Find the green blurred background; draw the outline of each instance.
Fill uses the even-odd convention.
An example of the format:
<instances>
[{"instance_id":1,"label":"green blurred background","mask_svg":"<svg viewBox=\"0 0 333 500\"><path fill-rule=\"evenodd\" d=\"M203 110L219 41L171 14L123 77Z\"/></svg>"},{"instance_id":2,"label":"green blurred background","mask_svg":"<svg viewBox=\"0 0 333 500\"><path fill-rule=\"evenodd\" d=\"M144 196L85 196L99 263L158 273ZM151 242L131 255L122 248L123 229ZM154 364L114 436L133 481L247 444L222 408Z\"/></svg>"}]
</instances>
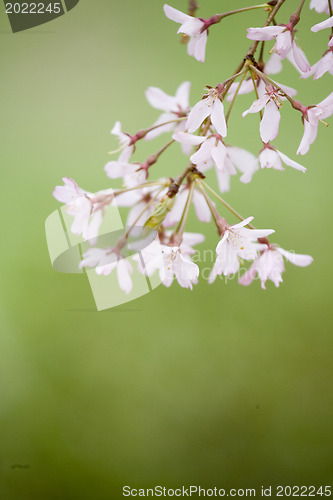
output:
<instances>
[{"instance_id":1,"label":"green blurred background","mask_svg":"<svg viewBox=\"0 0 333 500\"><path fill-rule=\"evenodd\" d=\"M115 143L109 132L117 118L130 133L151 124L159 114L146 103L143 91L151 84L172 94L183 80L192 80L191 104L198 100L206 84L214 85L230 76L247 49L246 26L263 25L265 16L262 11L230 18L210 30L205 66L188 57L176 34L177 25L164 17L161 0L147 1L82 0L73 11L51 23L14 35L1 5L2 124L1 173L2 224L1 349L0 499L95 499L122 498L122 486L145 487L199 484L203 487L245 488L275 485L331 485L333 440L331 261L332 236L329 224L332 179L332 132L321 125L318 138L307 156L298 159L308 168L306 176L287 167L284 173L268 170L258 172L249 186L232 179L232 190L224 197L245 216L254 215L256 226L276 228L275 241L285 248L314 255L314 263L305 270L288 265L281 288L262 291L257 281L249 288L218 280L210 287L204 280L191 292L174 284L170 290L162 287L136 301L97 313L86 276L59 274L51 268L44 233L45 218L60 205L50 195L63 176L73 177L83 188L92 191L114 186L102 170ZM240 118L253 96L243 96L232 113L228 141L257 153L260 148L257 115ZM332 77L326 76L317 82L302 80L287 61L277 81L299 88L299 98L306 104L318 103L332 91ZM275 144L293 159L303 131L299 115L284 103L279 136ZM309 11L307 1L299 41L313 64L326 49L328 31L314 34L308 28L325 17ZM153 175L174 175L183 169L186 160L177 145L154 167ZM251 5L250 1L208 0L197 13L204 17L233 8ZM165 137L139 147L135 158L143 160L165 142ZM277 20L286 21L299 2L287 0ZM215 247L217 239L214 227L205 225L206 247ZM186 0L174 0L172 6L186 11ZM190 229L201 231L193 216Z\"/></svg>"}]
</instances>

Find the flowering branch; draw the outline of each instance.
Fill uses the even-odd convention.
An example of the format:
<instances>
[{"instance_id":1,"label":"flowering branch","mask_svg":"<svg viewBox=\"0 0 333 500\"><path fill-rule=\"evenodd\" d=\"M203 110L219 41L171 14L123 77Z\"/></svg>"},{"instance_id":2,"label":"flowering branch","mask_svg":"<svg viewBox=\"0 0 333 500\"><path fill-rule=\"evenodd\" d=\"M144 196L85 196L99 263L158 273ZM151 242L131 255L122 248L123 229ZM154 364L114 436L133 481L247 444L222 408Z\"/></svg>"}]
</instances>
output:
<instances>
[{"instance_id":1,"label":"flowering branch","mask_svg":"<svg viewBox=\"0 0 333 500\"><path fill-rule=\"evenodd\" d=\"M301 0L295 12L282 22L277 18L285 0L275 0L214 15L208 18L194 17L199 4L194 0L189 0L188 15L168 5L163 6L166 16L180 25L178 31L187 42L187 53L204 63L209 27L235 14L263 9L268 12L264 26L247 29L247 38L251 40L251 45L231 76L225 75L216 86L206 85L206 92L194 106L190 106L190 82L183 82L172 96L157 87L149 87L145 94L150 105L161 112L154 124L131 135L122 131L120 122L116 122L111 132L120 142L118 159L107 163L105 171L110 179L122 178L123 187L115 191L111 189L93 194L82 189L70 178L63 178L64 185L56 187L53 194L58 201L66 204L66 210L73 218L72 232L91 242L92 248L84 254L80 267L96 267L97 274L108 274L116 268L121 289L128 293L132 286L131 277L132 265L121 261L129 234L137 227L144 227L143 236L153 228L159 234L141 253L140 259L132 257L138 264L139 272L150 275L158 270L162 284L169 287L175 277L181 287L190 288L197 283L200 269L191 259L194 252L193 246L203 241L203 234L186 232L190 210L193 205L199 223L208 223L213 219L220 237L216 247L216 259L209 278L211 284L218 275L229 276L239 271L240 261L250 261L251 265L238 281L243 285L249 285L258 273L263 289L268 278L278 287L282 279L285 259L303 268L312 262L312 256L290 253L268 240L274 229L256 229L252 223L253 217L243 217L210 186L209 171L214 170L220 193L229 192L236 176L246 185L260 169L271 168L283 171L284 165L306 173L306 168L284 154L273 144L279 133L282 103L286 98L294 109L301 112L305 132L296 153L306 155L317 134L318 124L333 114L333 92L316 105L306 106L295 99L296 90L284 84L276 82L271 76L282 70L284 59L288 58L304 79L312 75L317 79L327 72L333 74L333 39L332 34L322 60L311 67L304 53L297 43L295 26L300 23L305 0ZM226 142L231 112L235 109L240 96L254 91L255 102L241 116L257 112L260 119L259 131L263 149L255 154ZM100 249L95 246L105 209L116 201L119 207L128 207L127 224L128 230L112 249ZM165 172L166 177L151 181L146 181L151 168L168 149L179 145L188 159L174 180ZM168 132L171 136L159 150L140 163L130 160L140 139L148 141ZM312 0L310 6L321 12L326 12L331 17L311 27L314 32L333 26L332 0L323 6L322 0ZM220 216L211 197L219 201L239 222L231 226L225 217ZM274 44L266 61L264 48L271 40ZM225 100L231 103L224 114Z\"/></svg>"}]
</instances>

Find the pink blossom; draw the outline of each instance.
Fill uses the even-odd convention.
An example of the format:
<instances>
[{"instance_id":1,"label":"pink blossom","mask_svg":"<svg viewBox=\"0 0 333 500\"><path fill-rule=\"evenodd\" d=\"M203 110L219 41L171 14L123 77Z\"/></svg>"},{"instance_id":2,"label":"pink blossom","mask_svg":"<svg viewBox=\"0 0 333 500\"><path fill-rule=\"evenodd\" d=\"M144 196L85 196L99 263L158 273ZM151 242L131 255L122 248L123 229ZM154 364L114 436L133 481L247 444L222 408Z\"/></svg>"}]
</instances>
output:
<instances>
[{"instance_id":1,"label":"pink blossom","mask_svg":"<svg viewBox=\"0 0 333 500\"><path fill-rule=\"evenodd\" d=\"M227 128L224 113L224 109L223 104L219 98L220 92L217 88L212 88L204 95L202 100L195 104L188 117L186 125L186 129L191 133L197 130L205 119L210 116L211 121L217 132L224 138L227 134Z\"/></svg>"},{"instance_id":2,"label":"pink blossom","mask_svg":"<svg viewBox=\"0 0 333 500\"><path fill-rule=\"evenodd\" d=\"M126 259L121 257L119 253L112 251L112 249L103 249L94 247L83 254L83 259L79 265L80 268L87 267L95 267L97 275L109 275L115 268L117 271L117 277L120 288L127 294L132 290L132 282L131 275L133 271L131 263Z\"/></svg>"},{"instance_id":3,"label":"pink blossom","mask_svg":"<svg viewBox=\"0 0 333 500\"><path fill-rule=\"evenodd\" d=\"M245 117L249 113L256 113L260 111L264 108L264 112L263 117L260 123L260 135L263 142L266 143L275 139L278 133L280 120L281 116L279 110L283 98L279 95L277 90L271 85L266 85L266 92L263 97L256 100L249 109L243 112L242 116Z\"/></svg>"},{"instance_id":4,"label":"pink blossom","mask_svg":"<svg viewBox=\"0 0 333 500\"><path fill-rule=\"evenodd\" d=\"M149 87L146 91L146 97L151 106L162 111L163 112L152 126L159 125L182 117L186 117L190 110L189 101L189 96L191 84L190 82L183 82L178 88L175 96L170 96L160 89L156 87ZM148 132L145 137L145 140L150 140L165 132L169 132L175 129L177 131L181 131L185 130L186 119L179 122L166 124ZM190 152L189 147L183 147L184 154L189 154Z\"/></svg>"},{"instance_id":5,"label":"pink blossom","mask_svg":"<svg viewBox=\"0 0 333 500\"><path fill-rule=\"evenodd\" d=\"M329 8L328 1L331 1L329 0L311 0L310 5L310 9L315 9L317 13L321 13L326 12L328 15L329 13Z\"/></svg>"},{"instance_id":6,"label":"pink blossom","mask_svg":"<svg viewBox=\"0 0 333 500\"><path fill-rule=\"evenodd\" d=\"M180 221L185 208L186 203L189 193L189 188L185 185L180 191L175 198L174 204L171 210L167 215L164 221L164 227L170 227L174 225ZM211 219L211 213L206 201L202 193L198 189L194 189L193 192L192 201L196 215L196 216L200 222L208 223Z\"/></svg>"},{"instance_id":7,"label":"pink blossom","mask_svg":"<svg viewBox=\"0 0 333 500\"><path fill-rule=\"evenodd\" d=\"M259 160L261 168L272 168L278 170L284 170L282 165L282 161L287 165L292 167L303 172L306 172L306 168L296 162L292 160L287 156L269 144L266 144L259 154Z\"/></svg>"},{"instance_id":8,"label":"pink blossom","mask_svg":"<svg viewBox=\"0 0 333 500\"><path fill-rule=\"evenodd\" d=\"M313 262L313 258L308 255L296 254L285 250L274 245L272 246L266 246L266 249L262 251L260 255L253 263L243 276L240 276L239 283L245 286L250 285L257 274L261 282L261 288L266 289L265 283L269 279L274 283L277 288L283 280L281 275L285 270L283 258L284 257L289 261L295 265L302 267L308 266Z\"/></svg>"},{"instance_id":9,"label":"pink blossom","mask_svg":"<svg viewBox=\"0 0 333 500\"><path fill-rule=\"evenodd\" d=\"M310 66L303 51L296 43L294 37L293 29L286 25L280 26L272 26L260 28L248 28L247 38L254 40L261 41L276 40L274 47L274 51L283 59L291 52L297 65L302 72L306 72L310 70Z\"/></svg>"},{"instance_id":10,"label":"pink blossom","mask_svg":"<svg viewBox=\"0 0 333 500\"><path fill-rule=\"evenodd\" d=\"M333 49L329 49L323 56L319 61L312 66L310 71L302 76L302 78L307 78L313 75L313 79L316 80L320 78L327 72L331 74L333 77Z\"/></svg>"},{"instance_id":11,"label":"pink blossom","mask_svg":"<svg viewBox=\"0 0 333 500\"><path fill-rule=\"evenodd\" d=\"M195 57L200 62L204 63L205 57L205 51L207 39L207 31L205 22L202 20L188 15L166 4L165 3L164 8L165 15L170 19L182 25L178 28L178 33L182 33L188 35L190 38L187 50L189 55Z\"/></svg>"},{"instance_id":12,"label":"pink blossom","mask_svg":"<svg viewBox=\"0 0 333 500\"><path fill-rule=\"evenodd\" d=\"M252 78L250 78L242 82L237 95L248 94L255 90ZM297 94L297 90L291 87L279 83L275 81L273 82L279 87L287 94L292 97ZM256 83L256 88L259 98L264 96L265 92L266 85L262 79L259 79ZM230 86L227 97L227 101L231 102L237 89L239 85L239 82L235 82ZM269 74L266 70L265 73Z\"/></svg>"},{"instance_id":13,"label":"pink blossom","mask_svg":"<svg viewBox=\"0 0 333 500\"><path fill-rule=\"evenodd\" d=\"M301 142L297 151L297 154L305 155L309 150L311 144L315 141L317 134L319 121L323 120L332 115L333 113L333 91L328 97L315 106L307 107L304 113L304 133Z\"/></svg>"},{"instance_id":14,"label":"pink blossom","mask_svg":"<svg viewBox=\"0 0 333 500\"><path fill-rule=\"evenodd\" d=\"M80 188L72 178L63 177L64 186L56 186L53 192L53 196L60 202L66 204L66 210L68 214L74 217L73 223L71 227L72 232L77 235L82 234L83 239L88 239L89 235L89 221L93 206L89 197L93 195L85 191Z\"/></svg>"},{"instance_id":15,"label":"pink blossom","mask_svg":"<svg viewBox=\"0 0 333 500\"><path fill-rule=\"evenodd\" d=\"M184 233L183 238L183 242L179 246L161 243L158 237L149 245L141 251L141 258L137 255L132 258L138 262L139 271L151 277L157 271L159 271L159 276L162 283L168 287L173 283L174 276L182 288L192 288L193 284L197 284L199 273L199 267L191 259L189 254L193 253L192 245L199 243L204 240L204 235L192 233Z\"/></svg>"},{"instance_id":16,"label":"pink blossom","mask_svg":"<svg viewBox=\"0 0 333 500\"><path fill-rule=\"evenodd\" d=\"M235 166L243 174L240 179L243 183L249 183L255 171L258 170L258 163L256 158L250 153L240 148L229 146L225 146L220 135L216 134L207 137L197 136L187 133L177 132L172 137L179 142L194 145L201 145L199 149L190 158L191 162L196 165L199 171L203 172L211 168L214 164L216 167L216 173L220 191L225 192L230 191L230 176L236 175L237 172Z\"/></svg>"},{"instance_id":17,"label":"pink blossom","mask_svg":"<svg viewBox=\"0 0 333 500\"><path fill-rule=\"evenodd\" d=\"M259 238L263 238L275 232L271 229L261 230L248 229L244 227L254 218L250 217L241 222L230 227L224 220L224 227L223 236L216 248L217 258L209 278L209 283L215 281L216 276L221 274L228 276L236 273L239 269L239 259L248 260L255 260L259 251L267 247L255 241Z\"/></svg>"}]
</instances>

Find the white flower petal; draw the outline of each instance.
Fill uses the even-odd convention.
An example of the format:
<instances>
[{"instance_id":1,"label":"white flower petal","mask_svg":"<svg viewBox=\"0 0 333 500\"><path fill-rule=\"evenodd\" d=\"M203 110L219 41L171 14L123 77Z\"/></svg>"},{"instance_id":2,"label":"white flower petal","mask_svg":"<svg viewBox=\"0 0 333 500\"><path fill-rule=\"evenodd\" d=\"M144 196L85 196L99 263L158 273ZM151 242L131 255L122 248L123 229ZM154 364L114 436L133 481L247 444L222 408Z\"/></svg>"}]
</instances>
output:
<instances>
[{"instance_id":1,"label":"white flower petal","mask_svg":"<svg viewBox=\"0 0 333 500\"><path fill-rule=\"evenodd\" d=\"M247 31L247 38L252 39L250 40L264 41L271 40L284 31L285 27L277 26L269 26L271 27L255 28L248 28Z\"/></svg>"},{"instance_id":2,"label":"white flower petal","mask_svg":"<svg viewBox=\"0 0 333 500\"><path fill-rule=\"evenodd\" d=\"M287 156L281 152L277 150L277 152L280 157L285 164L303 172L306 172L307 169L298 163L294 161Z\"/></svg>"},{"instance_id":3,"label":"white flower petal","mask_svg":"<svg viewBox=\"0 0 333 500\"><path fill-rule=\"evenodd\" d=\"M212 107L211 120L216 130L222 137L226 137L227 133L227 127L224 114L224 110L223 103L219 100L221 99L216 98L214 102Z\"/></svg>"},{"instance_id":4,"label":"white flower petal","mask_svg":"<svg viewBox=\"0 0 333 500\"><path fill-rule=\"evenodd\" d=\"M267 103L269 100L269 96L265 94L265 95L258 99L254 101L250 108L242 113L242 117L244 117L249 113L256 113L263 109L263 108Z\"/></svg>"},{"instance_id":5,"label":"white flower petal","mask_svg":"<svg viewBox=\"0 0 333 500\"><path fill-rule=\"evenodd\" d=\"M282 254L285 258L296 266L305 267L309 265L313 262L313 258L309 255L298 254L291 252L289 252L277 246L276 250Z\"/></svg>"},{"instance_id":6,"label":"white flower petal","mask_svg":"<svg viewBox=\"0 0 333 500\"><path fill-rule=\"evenodd\" d=\"M319 23L314 25L311 29L312 32L317 32L321 30L326 28L333 27L333 16Z\"/></svg>"},{"instance_id":7,"label":"white flower petal","mask_svg":"<svg viewBox=\"0 0 333 500\"><path fill-rule=\"evenodd\" d=\"M178 10L166 4L163 7L165 14L169 19L182 24L191 19L191 16L189 16Z\"/></svg>"},{"instance_id":8,"label":"white flower petal","mask_svg":"<svg viewBox=\"0 0 333 500\"><path fill-rule=\"evenodd\" d=\"M189 115L187 120L186 127L190 133L193 133L211 113L211 107L207 105L204 99L195 104L195 105L192 109Z\"/></svg>"},{"instance_id":9,"label":"white flower petal","mask_svg":"<svg viewBox=\"0 0 333 500\"><path fill-rule=\"evenodd\" d=\"M275 139L278 133L279 128L279 124L281 116L279 110L277 106L273 101L269 101L266 105L264 111L263 118L260 124L260 134L261 138L264 143L268 143L270 141Z\"/></svg>"}]
</instances>

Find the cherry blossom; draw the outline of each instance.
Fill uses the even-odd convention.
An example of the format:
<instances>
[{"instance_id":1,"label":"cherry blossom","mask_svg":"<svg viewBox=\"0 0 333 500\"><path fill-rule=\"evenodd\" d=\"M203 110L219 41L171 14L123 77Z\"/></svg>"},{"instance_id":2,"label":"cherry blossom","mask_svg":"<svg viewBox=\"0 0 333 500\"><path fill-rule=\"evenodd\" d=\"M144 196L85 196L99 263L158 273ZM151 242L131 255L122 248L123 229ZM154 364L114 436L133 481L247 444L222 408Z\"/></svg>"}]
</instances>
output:
<instances>
[{"instance_id":1,"label":"cherry blossom","mask_svg":"<svg viewBox=\"0 0 333 500\"><path fill-rule=\"evenodd\" d=\"M81 235L85 239L96 236L96 230L98 231L99 224L95 223L99 221L99 217L95 218L92 230L89 231L89 222L93 207L90 197L94 195L80 188L72 178L63 177L64 186L56 186L53 192L54 198L60 202L66 204L66 210L68 214L74 217L74 218L71 228L72 234Z\"/></svg>"},{"instance_id":2,"label":"cherry blossom","mask_svg":"<svg viewBox=\"0 0 333 500\"><path fill-rule=\"evenodd\" d=\"M239 283L245 286L247 286L251 284L257 273L261 283L262 289L266 289L266 282L269 278L277 288L283 280L281 275L285 270L283 256L285 258L296 266L305 267L309 265L313 262L313 258L308 255L296 254L285 250L274 245L267 246L260 254L260 255L253 263L243 276L239 277Z\"/></svg>"},{"instance_id":3,"label":"cherry blossom","mask_svg":"<svg viewBox=\"0 0 333 500\"><path fill-rule=\"evenodd\" d=\"M284 258L303 268L312 262L312 257L288 252L270 243L267 237L275 231L271 229L256 230L250 223L254 217L243 219L232 205L232 195L225 200L210 184L210 168L215 172L219 189L223 193L230 191L232 177L238 176L241 183L248 184L259 169L284 170L285 165L303 172L307 169L284 154L271 143L277 136L280 124L280 108L284 100L294 115L300 112L304 126L304 133L296 154L306 154L317 135L318 124L333 114L333 92L318 104L306 106L294 98L297 89L276 82L268 76L280 73L283 59L288 59L297 69L303 79L312 76L317 79L326 73L333 75L333 39L330 33L329 49L318 62L311 67L295 40L295 29L303 16L304 1L300 1L288 24L279 24L280 7L293 2L273 2L241 8L213 15L207 19L194 17L197 2L189 2L190 16L166 4L163 10L168 18L180 24L178 32L184 34L183 41L188 41L188 53L204 63L208 28L227 17L251 10L263 9L266 13L262 28L248 28L247 37L258 42L272 40L274 45L270 53L266 43L252 43L234 66L237 70L230 74L223 59L225 50L229 50L228 41L220 45L221 64L215 64L214 75L221 82L214 87L206 84L206 93L191 109L189 99L191 84L187 80L179 85L174 96L157 87L149 86L145 93L148 103L161 114L151 127L140 129L132 135L122 131L121 123L117 120L111 132L119 140L119 148L113 152L120 154L105 165L104 169L109 180L121 179L119 190L111 188L93 193L81 189L71 178L65 177L63 186L56 186L53 195L73 218L70 231L95 245L84 253L80 267L93 267L98 275L117 274L120 289L129 294L133 288L133 262L141 274L151 277L156 272L164 286L170 287L174 279L181 287L192 289L198 282L199 272L194 247L205 239L201 233L187 233L188 223L192 224L194 212L198 223L211 223L221 237L216 249L216 259L209 278L211 284L218 275L229 276L238 272L243 261L251 261L249 269L238 281L246 286L258 275L263 289L269 279L279 286L284 270ZM258 155L226 142L227 122L233 127L233 120L228 121L237 106L238 96L255 92L254 102L243 114L260 113L260 135L263 145ZM104 215L113 215L118 208L121 219L126 222L124 232L113 247L97 248L96 241ZM140 162L131 160L134 149L149 146L140 139L150 140L169 132L167 139ZM153 167L165 152L175 147L174 142L179 143L188 159L164 156L165 162ZM330 12L328 0L311 0L310 7L318 12ZM333 16L311 27L313 32L333 26ZM230 226L224 217L228 211L243 222ZM136 95L126 99L130 112L138 115L135 107ZM247 138L250 148L256 147L251 132ZM250 189L248 197L260 197L260 192ZM229 102L226 118L224 112L224 99ZM239 134L241 127L235 126L235 134ZM242 199L248 189L243 185ZM136 255L126 258L128 250ZM135 79L132 87L136 90Z\"/></svg>"},{"instance_id":4,"label":"cherry blossom","mask_svg":"<svg viewBox=\"0 0 333 500\"><path fill-rule=\"evenodd\" d=\"M131 136L127 134L122 132L121 122L117 121L110 133L118 138L120 146L115 152L121 151L118 161L122 163L127 163L134 150L134 146L131 142Z\"/></svg>"},{"instance_id":5,"label":"cherry blossom","mask_svg":"<svg viewBox=\"0 0 333 500\"><path fill-rule=\"evenodd\" d=\"M306 172L306 168L296 162L292 160L287 156L269 144L265 144L264 147L259 154L259 160L261 168L272 168L278 170L284 170L282 163L283 161L287 165L292 167L303 172Z\"/></svg>"},{"instance_id":6,"label":"cherry blossom","mask_svg":"<svg viewBox=\"0 0 333 500\"><path fill-rule=\"evenodd\" d=\"M188 15L166 4L165 3L164 8L165 15L171 20L181 24L178 30L178 33L182 33L188 35L190 38L187 49L189 55L194 57L200 62L204 63L205 59L205 51L207 39L207 32L206 25L204 21Z\"/></svg>"},{"instance_id":7,"label":"cherry blossom","mask_svg":"<svg viewBox=\"0 0 333 500\"><path fill-rule=\"evenodd\" d=\"M241 83L238 93L239 95L251 93L255 90L252 78L250 78ZM277 85L276 86L280 88L287 94L292 97L297 94L297 90L293 88L277 82L273 82ZM265 92L266 84L262 79L258 79L256 83L256 87L259 98L264 96ZM227 97L227 101L232 101L236 91L239 85L236 81L230 87ZM266 71L267 75L269 73Z\"/></svg>"},{"instance_id":8,"label":"cherry blossom","mask_svg":"<svg viewBox=\"0 0 333 500\"><path fill-rule=\"evenodd\" d=\"M315 106L311 106L306 108L304 112L304 133L301 142L297 151L297 154L305 155L309 150L310 146L315 140L317 135L319 122L325 119L333 114L333 91L328 97Z\"/></svg>"},{"instance_id":9,"label":"cherry blossom","mask_svg":"<svg viewBox=\"0 0 333 500\"><path fill-rule=\"evenodd\" d=\"M260 123L260 135L263 142L266 143L275 139L278 134L280 119L281 118L279 110L283 99L272 85L267 85L265 94L254 102L249 109L242 113L243 118L249 113L256 113L260 111L264 108L264 112L263 117Z\"/></svg>"},{"instance_id":10,"label":"cherry blossom","mask_svg":"<svg viewBox=\"0 0 333 500\"><path fill-rule=\"evenodd\" d=\"M174 225L180 221L182 216L189 193L189 187L185 186L176 197L175 202L171 210L167 215L164 221L164 227L170 227ZM211 221L211 213L203 195L198 189L193 189L192 201L198 221L208 223Z\"/></svg>"},{"instance_id":11,"label":"cherry blossom","mask_svg":"<svg viewBox=\"0 0 333 500\"><path fill-rule=\"evenodd\" d=\"M281 26L271 26L260 28L248 28L247 33L247 38L258 41L276 40L274 47L274 51L283 59L291 52L297 65L302 72L306 72L310 70L310 66L304 53L300 47L296 43L294 38L293 29L287 25L283 25Z\"/></svg>"},{"instance_id":12,"label":"cherry blossom","mask_svg":"<svg viewBox=\"0 0 333 500\"><path fill-rule=\"evenodd\" d=\"M95 248L88 249L83 255L83 259L79 265L80 268L87 267L95 267L97 275L109 275L115 268L117 271L117 276L120 288L126 293L129 294L133 287L131 276L133 268L128 259L122 258L120 254L110 249Z\"/></svg>"},{"instance_id":13,"label":"cherry blossom","mask_svg":"<svg viewBox=\"0 0 333 500\"><path fill-rule=\"evenodd\" d=\"M248 229L244 227L252 221L254 217L249 217L236 225L229 226L225 219L221 219L222 223L223 235L216 248L217 258L209 278L209 283L213 282L217 275L222 275L229 276L236 273L239 269L239 259L248 260L255 260L259 250L264 249L266 246L255 242L259 238L263 238L275 232L271 229L263 230Z\"/></svg>"},{"instance_id":14,"label":"cherry blossom","mask_svg":"<svg viewBox=\"0 0 333 500\"><path fill-rule=\"evenodd\" d=\"M145 95L150 105L156 109L163 111L163 112L153 125L153 127L182 117L186 117L190 109L189 104L189 98L191 83L186 81L179 86L174 97L167 94L162 90L156 87L149 87L146 91ZM146 134L145 139L150 140L165 132L169 132L175 129L178 130L185 130L185 120L177 123L168 123L152 130ZM186 149L184 154L188 154L188 150Z\"/></svg>"},{"instance_id":15,"label":"cherry blossom","mask_svg":"<svg viewBox=\"0 0 333 500\"><path fill-rule=\"evenodd\" d=\"M314 9L317 13L321 13L325 12L328 14L329 14L329 10L328 1L331 1L329 0L311 0L310 5L310 9Z\"/></svg>"},{"instance_id":16,"label":"cherry blossom","mask_svg":"<svg viewBox=\"0 0 333 500\"><path fill-rule=\"evenodd\" d=\"M219 88L210 88L200 101L195 104L188 117L186 125L186 129L191 133L197 130L204 120L208 117L210 117L212 123L218 133L224 138L227 134L227 128L224 113L224 107L219 97L221 92L220 92Z\"/></svg>"},{"instance_id":17,"label":"cherry blossom","mask_svg":"<svg viewBox=\"0 0 333 500\"><path fill-rule=\"evenodd\" d=\"M141 258L137 255L132 258L138 262L139 271L148 276L152 276L158 269L160 279L163 284L168 287L173 283L174 276L181 287L192 289L193 285L197 283L199 274L199 267L191 259L189 255L193 252L192 245L199 243L204 239L203 235L192 233L188 234L184 233L183 238L184 242L179 245L165 244L160 243L158 237L148 246L141 251Z\"/></svg>"},{"instance_id":18,"label":"cherry blossom","mask_svg":"<svg viewBox=\"0 0 333 500\"><path fill-rule=\"evenodd\" d=\"M220 191L225 192L230 191L230 176L237 175L236 166L243 175L240 177L241 182L249 183L255 171L258 170L258 163L256 158L250 153L242 149L231 146L225 146L220 135L216 134L207 137L197 136L187 133L178 132L173 135L173 139L185 144L198 145L202 144L199 149L190 157L191 162L196 165L199 171L203 172L211 168L214 164L216 167L216 173Z\"/></svg>"},{"instance_id":19,"label":"cherry blossom","mask_svg":"<svg viewBox=\"0 0 333 500\"><path fill-rule=\"evenodd\" d=\"M311 66L311 70L307 73L303 75L302 74L302 78L307 78L313 75L313 79L316 80L322 77L326 72L330 73L333 77L333 48L332 48L326 52L318 62Z\"/></svg>"}]
</instances>

